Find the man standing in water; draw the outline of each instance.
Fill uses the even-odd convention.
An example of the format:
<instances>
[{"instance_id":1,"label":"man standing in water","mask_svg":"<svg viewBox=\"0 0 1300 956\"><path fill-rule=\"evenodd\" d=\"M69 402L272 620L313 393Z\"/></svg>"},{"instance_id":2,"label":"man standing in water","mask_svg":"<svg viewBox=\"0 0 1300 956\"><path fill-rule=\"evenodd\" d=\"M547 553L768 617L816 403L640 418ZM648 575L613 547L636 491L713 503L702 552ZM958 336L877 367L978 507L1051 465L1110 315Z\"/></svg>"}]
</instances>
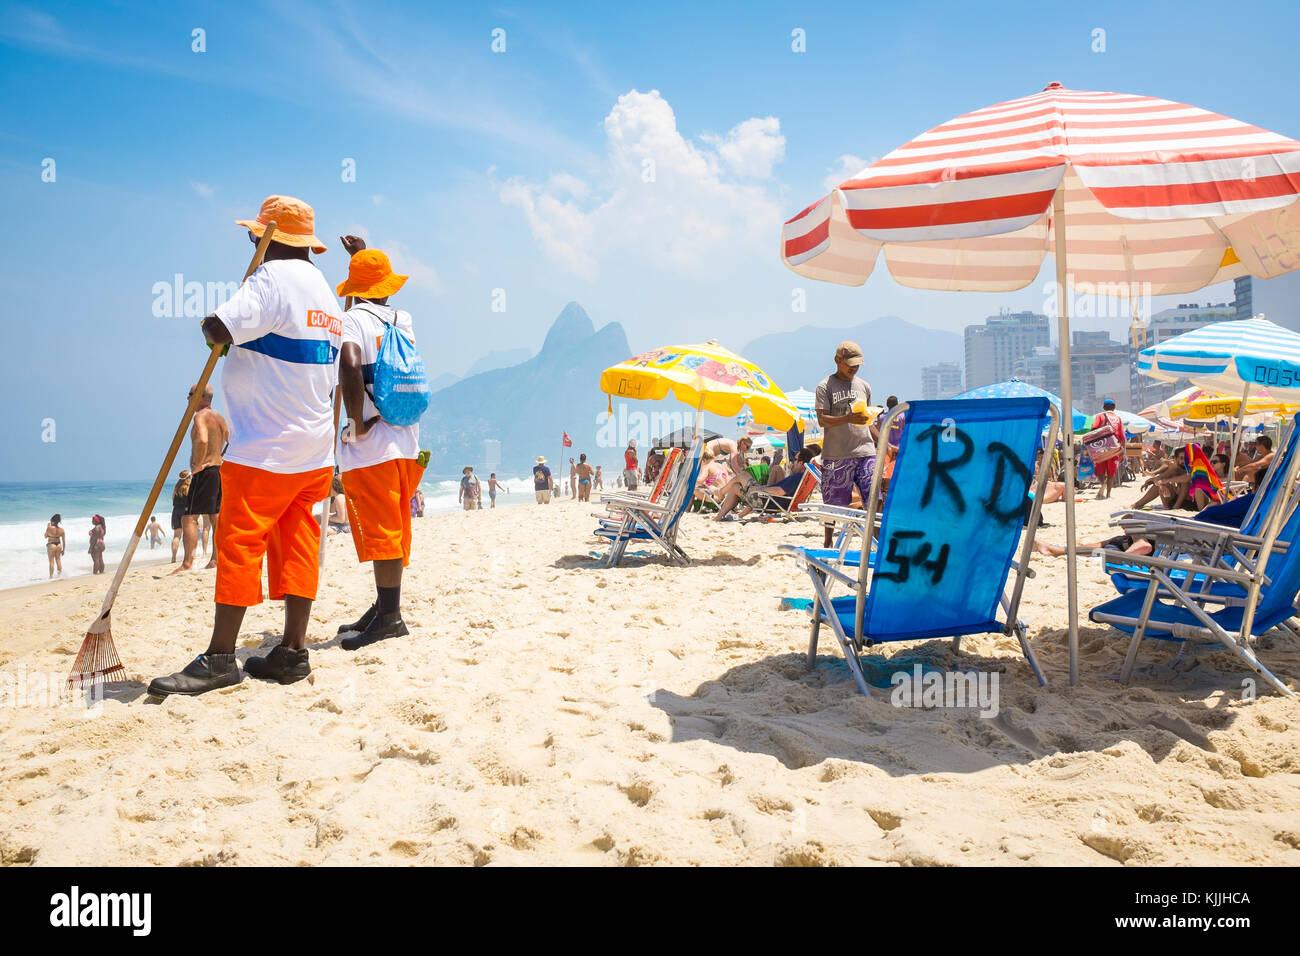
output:
<instances>
[{"instance_id":1,"label":"man standing in water","mask_svg":"<svg viewBox=\"0 0 1300 956\"><path fill-rule=\"evenodd\" d=\"M240 683L241 675L234 651L247 607L262 603L262 562L266 556L271 600L284 600L283 640L265 656L246 660L248 674L286 684L305 679L311 672L305 641L319 578L319 525L312 508L327 496L333 475L335 438L333 400L342 325L333 291L309 256L309 251L324 252L327 248L314 233L314 212L308 204L289 196L269 196L264 202L256 220L238 220L255 244L272 219L278 224L263 263L217 311L203 320L203 331L211 347L232 346L223 363L222 379L226 405L232 419L232 439L223 464L224 497L216 535L215 621L207 648L180 672L154 679L147 688L151 696L194 695Z\"/></svg>"},{"instance_id":2,"label":"man standing in water","mask_svg":"<svg viewBox=\"0 0 1300 956\"><path fill-rule=\"evenodd\" d=\"M491 473L489 477L489 488L490 506L493 510L495 507L497 491L499 487L504 493L509 493L502 483L497 478L495 473Z\"/></svg>"},{"instance_id":3,"label":"man standing in water","mask_svg":"<svg viewBox=\"0 0 1300 956\"><path fill-rule=\"evenodd\" d=\"M211 407L214 394L211 384L205 386L194 415L190 436L192 445L189 489L182 521L184 556L182 563L172 574L191 569L199 540L201 521L206 520L214 527L220 510L222 496L221 473L223 451L229 439L229 428L223 417ZM206 568L216 568L215 546L212 557ZM193 396L195 386L191 386L187 399Z\"/></svg>"},{"instance_id":4,"label":"man standing in water","mask_svg":"<svg viewBox=\"0 0 1300 956\"><path fill-rule=\"evenodd\" d=\"M815 404L818 423L824 431L822 492L824 504L850 507L854 485L858 488L864 507L868 501L876 453L874 437L866 409L870 402L870 386L856 375L863 362L862 351L856 343L847 340L838 346L834 356L836 371L817 386ZM833 528L827 524L824 536L824 547L830 548Z\"/></svg>"},{"instance_id":5,"label":"man standing in water","mask_svg":"<svg viewBox=\"0 0 1300 956\"><path fill-rule=\"evenodd\" d=\"M154 550L163 543L164 529L158 521L156 515L151 517L150 521L144 532L149 540L150 550Z\"/></svg>"}]
</instances>

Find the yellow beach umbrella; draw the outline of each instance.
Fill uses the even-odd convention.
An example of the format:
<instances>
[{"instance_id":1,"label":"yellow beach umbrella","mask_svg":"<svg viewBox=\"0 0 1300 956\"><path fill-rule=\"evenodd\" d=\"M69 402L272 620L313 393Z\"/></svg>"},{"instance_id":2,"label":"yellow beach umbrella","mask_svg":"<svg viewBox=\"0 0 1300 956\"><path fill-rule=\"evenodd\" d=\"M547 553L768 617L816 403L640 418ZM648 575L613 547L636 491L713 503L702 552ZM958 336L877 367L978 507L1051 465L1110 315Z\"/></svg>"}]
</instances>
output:
<instances>
[{"instance_id":1,"label":"yellow beach umbrella","mask_svg":"<svg viewBox=\"0 0 1300 956\"><path fill-rule=\"evenodd\" d=\"M1203 389L1194 389L1170 402L1169 417L1180 420L1209 421L1221 418L1237 418L1242 412L1242 397L1220 394ZM1267 390L1262 389L1246 399L1245 415L1276 413L1286 410L1286 405L1272 396Z\"/></svg>"},{"instance_id":2,"label":"yellow beach umbrella","mask_svg":"<svg viewBox=\"0 0 1300 956\"><path fill-rule=\"evenodd\" d=\"M755 422L785 431L801 421L799 411L778 386L756 365L711 340L706 343L658 348L626 360L603 371L600 382L601 389L610 396L610 412L613 397L644 400L659 400L671 395L701 413L705 411L725 417L735 417L747 406Z\"/></svg>"}]
</instances>

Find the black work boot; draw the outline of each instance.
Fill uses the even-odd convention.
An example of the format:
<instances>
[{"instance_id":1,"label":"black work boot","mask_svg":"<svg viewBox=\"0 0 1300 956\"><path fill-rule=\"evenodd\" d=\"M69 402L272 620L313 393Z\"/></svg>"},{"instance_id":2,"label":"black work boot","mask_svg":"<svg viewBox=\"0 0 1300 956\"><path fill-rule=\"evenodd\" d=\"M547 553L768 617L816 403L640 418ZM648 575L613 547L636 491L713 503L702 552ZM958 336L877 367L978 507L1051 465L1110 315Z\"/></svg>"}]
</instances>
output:
<instances>
[{"instance_id":1,"label":"black work boot","mask_svg":"<svg viewBox=\"0 0 1300 956\"><path fill-rule=\"evenodd\" d=\"M182 670L165 677L156 678L150 684L146 692L151 696L162 697L175 694L193 696L212 690L235 685L241 682L242 676L234 654L201 654Z\"/></svg>"},{"instance_id":2,"label":"black work boot","mask_svg":"<svg viewBox=\"0 0 1300 956\"><path fill-rule=\"evenodd\" d=\"M265 658L249 658L245 663L245 671L252 677L269 680L275 680L282 684L289 684L306 678L311 670L306 648L294 650L282 644L274 647Z\"/></svg>"},{"instance_id":3,"label":"black work boot","mask_svg":"<svg viewBox=\"0 0 1300 956\"><path fill-rule=\"evenodd\" d=\"M337 634L342 634L350 632L360 633L365 631L371 624L377 615L377 605L372 604L363 614L358 621L350 624L340 626L337 631Z\"/></svg>"},{"instance_id":4,"label":"black work boot","mask_svg":"<svg viewBox=\"0 0 1300 956\"><path fill-rule=\"evenodd\" d=\"M409 632L399 611L389 614L377 615L365 631L353 637L344 638L340 643L344 650L356 650L383 640L407 635Z\"/></svg>"}]
</instances>

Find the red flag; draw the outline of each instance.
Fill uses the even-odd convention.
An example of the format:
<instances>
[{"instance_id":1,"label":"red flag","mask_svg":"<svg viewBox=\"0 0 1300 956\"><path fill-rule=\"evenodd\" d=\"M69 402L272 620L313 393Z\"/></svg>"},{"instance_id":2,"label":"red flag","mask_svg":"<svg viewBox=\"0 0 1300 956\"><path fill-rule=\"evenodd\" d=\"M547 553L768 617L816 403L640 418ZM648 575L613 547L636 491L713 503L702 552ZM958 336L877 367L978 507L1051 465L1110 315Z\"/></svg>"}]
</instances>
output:
<instances>
[{"instance_id":1,"label":"red flag","mask_svg":"<svg viewBox=\"0 0 1300 956\"><path fill-rule=\"evenodd\" d=\"M569 435L568 437L567 431L564 431L562 441L563 447L572 447L573 443Z\"/></svg>"}]
</instances>

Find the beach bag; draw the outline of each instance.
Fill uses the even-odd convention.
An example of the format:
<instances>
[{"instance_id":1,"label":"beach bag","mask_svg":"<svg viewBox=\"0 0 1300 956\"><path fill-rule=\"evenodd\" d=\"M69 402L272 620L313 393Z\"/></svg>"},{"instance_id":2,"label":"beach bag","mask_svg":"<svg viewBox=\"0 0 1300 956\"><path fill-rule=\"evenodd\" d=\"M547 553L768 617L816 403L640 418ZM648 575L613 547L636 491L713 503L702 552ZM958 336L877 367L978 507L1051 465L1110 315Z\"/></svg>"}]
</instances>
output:
<instances>
[{"instance_id":1,"label":"beach bag","mask_svg":"<svg viewBox=\"0 0 1300 956\"><path fill-rule=\"evenodd\" d=\"M1123 447L1116 434L1115 429L1108 416L1105 424L1088 432L1082 436L1081 441L1094 465L1106 462L1123 452Z\"/></svg>"},{"instance_id":2,"label":"beach bag","mask_svg":"<svg viewBox=\"0 0 1300 956\"><path fill-rule=\"evenodd\" d=\"M386 327L380 343L374 371L371 398L382 419L393 426L407 426L416 424L430 403L430 388L421 357L414 344L401 333L395 325L373 311L366 310L377 317Z\"/></svg>"}]
</instances>

